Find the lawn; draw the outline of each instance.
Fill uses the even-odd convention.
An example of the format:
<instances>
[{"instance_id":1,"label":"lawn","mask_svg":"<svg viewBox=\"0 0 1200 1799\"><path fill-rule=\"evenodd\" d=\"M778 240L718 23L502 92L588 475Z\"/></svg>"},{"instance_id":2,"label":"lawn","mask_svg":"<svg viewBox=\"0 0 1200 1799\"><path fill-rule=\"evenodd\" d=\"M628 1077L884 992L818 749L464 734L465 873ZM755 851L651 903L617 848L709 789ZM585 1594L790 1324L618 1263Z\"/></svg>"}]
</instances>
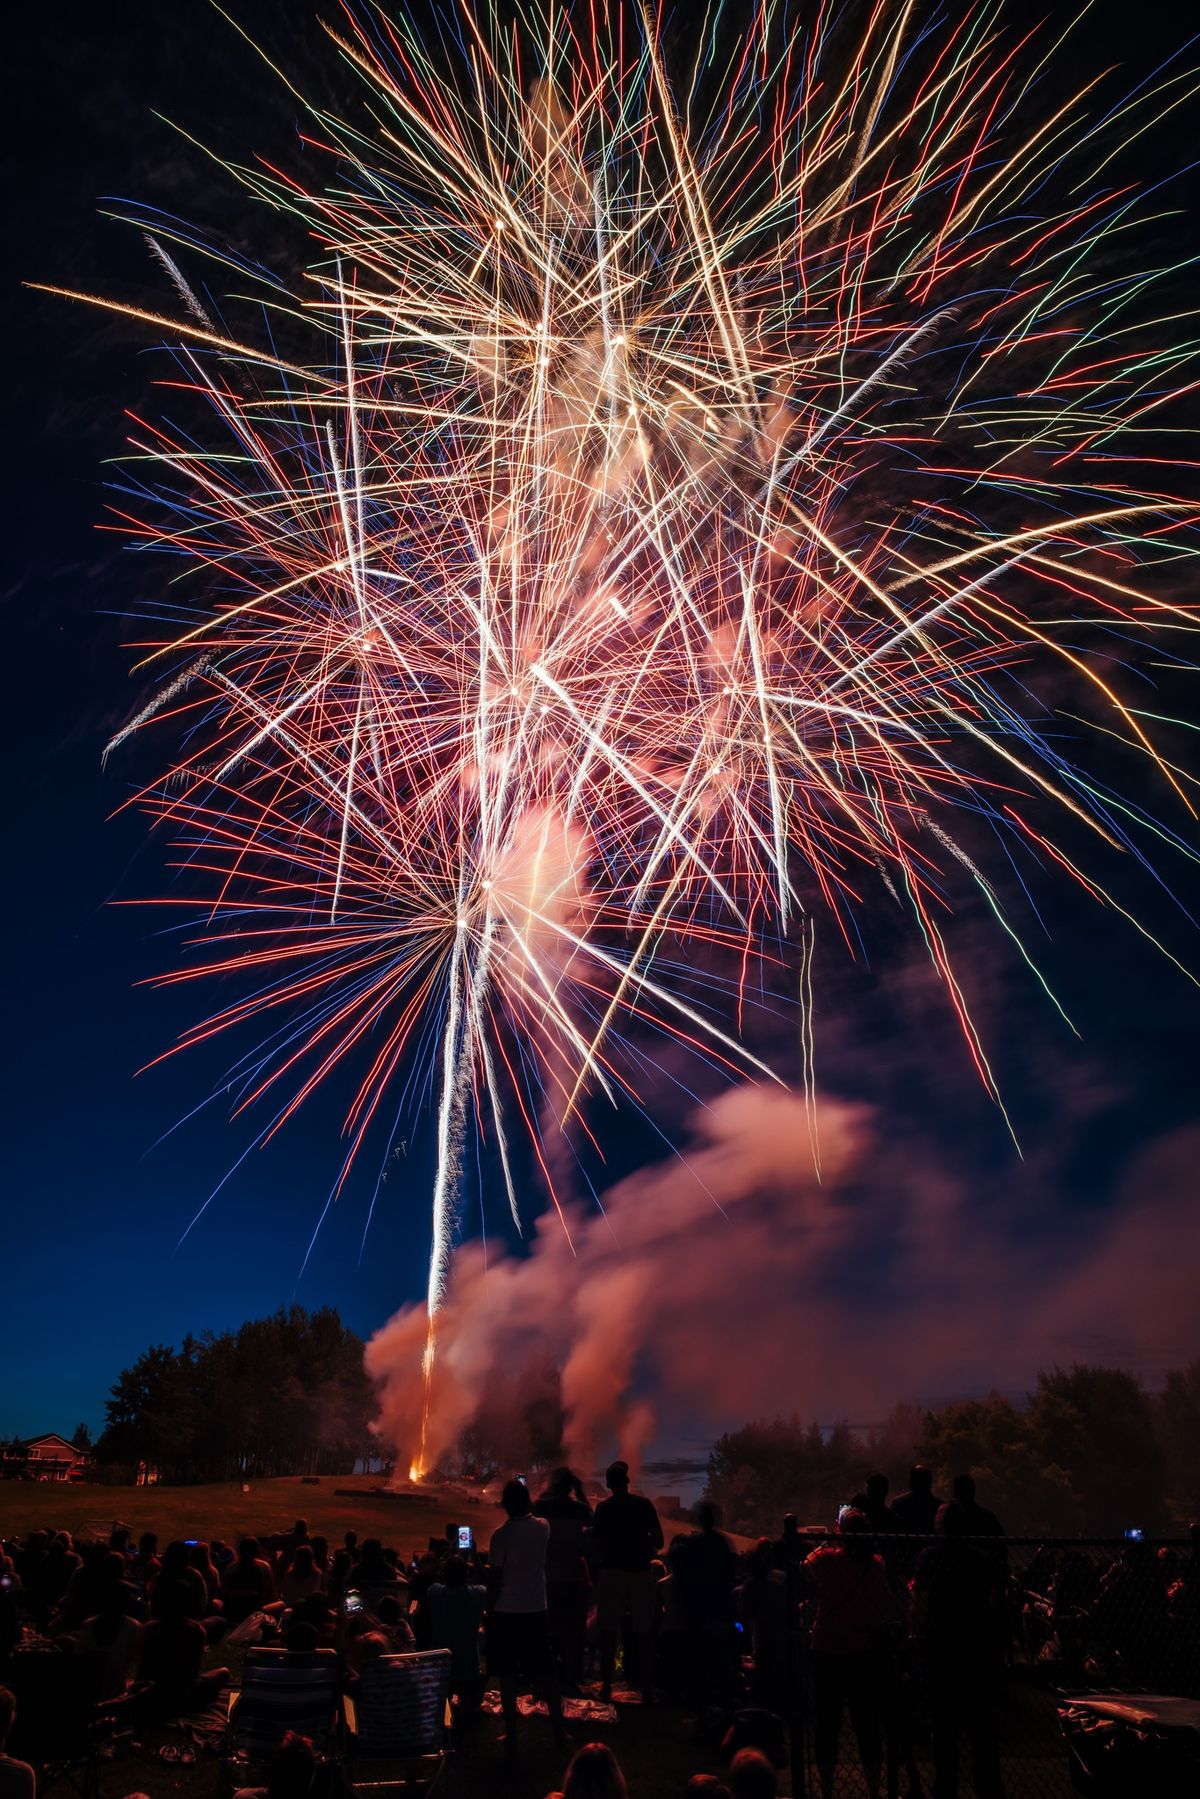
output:
<instances>
[{"instance_id":1,"label":"lawn","mask_svg":"<svg viewBox=\"0 0 1200 1799\"><path fill-rule=\"evenodd\" d=\"M83 1536L106 1535L117 1520L135 1531L156 1530L161 1544L173 1538L220 1537L231 1543L248 1533L264 1537L287 1529L298 1516L307 1519L311 1533L325 1535L335 1547L347 1529L355 1529L361 1538L376 1536L406 1553L424 1544L450 1521L470 1524L483 1545L503 1516L498 1507L483 1503L465 1504L460 1497L372 1496L370 1480L327 1476L313 1486L293 1477L251 1483L248 1494L236 1483L186 1487L126 1487L0 1481L0 1537L23 1536L33 1528L64 1528ZM354 1489L353 1497L335 1493L334 1488Z\"/></svg>"}]
</instances>

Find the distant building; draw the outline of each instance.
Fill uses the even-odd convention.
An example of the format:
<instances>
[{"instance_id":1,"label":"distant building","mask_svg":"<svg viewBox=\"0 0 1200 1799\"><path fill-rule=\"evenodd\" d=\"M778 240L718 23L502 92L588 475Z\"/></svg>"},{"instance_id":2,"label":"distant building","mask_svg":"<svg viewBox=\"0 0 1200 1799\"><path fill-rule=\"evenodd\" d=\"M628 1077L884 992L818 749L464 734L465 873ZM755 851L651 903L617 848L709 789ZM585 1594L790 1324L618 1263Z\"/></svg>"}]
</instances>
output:
<instances>
[{"instance_id":1,"label":"distant building","mask_svg":"<svg viewBox=\"0 0 1200 1799\"><path fill-rule=\"evenodd\" d=\"M93 1461L92 1452L79 1450L66 1438L55 1432L5 1444L0 1452L0 1477L61 1482L84 1479Z\"/></svg>"}]
</instances>

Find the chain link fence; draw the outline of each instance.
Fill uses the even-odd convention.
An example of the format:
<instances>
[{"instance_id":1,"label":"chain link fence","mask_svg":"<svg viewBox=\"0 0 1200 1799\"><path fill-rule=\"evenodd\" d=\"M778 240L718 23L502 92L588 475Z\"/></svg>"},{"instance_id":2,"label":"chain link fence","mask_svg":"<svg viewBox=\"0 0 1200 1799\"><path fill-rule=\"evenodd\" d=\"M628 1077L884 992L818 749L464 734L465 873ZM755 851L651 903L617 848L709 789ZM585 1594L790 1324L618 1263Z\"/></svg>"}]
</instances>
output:
<instances>
[{"instance_id":1,"label":"chain link fence","mask_svg":"<svg viewBox=\"0 0 1200 1799\"><path fill-rule=\"evenodd\" d=\"M1065 1799L1074 1793L1163 1795L1175 1787L1163 1761L1161 1776L1139 1779L1129 1731L1146 1748L1163 1749L1163 1737L1104 1715L1137 1711L1137 1706L1071 1704L1072 1696L1155 1694L1200 1698L1200 1549L1187 1540L958 1538L953 1551L986 1562L994 1574L988 1627L980 1632L977 1612L962 1641L930 1653L920 1634L922 1555L940 1541L935 1537L877 1538L903 1623L877 1653L868 1693L842 1692L835 1768L829 1784L830 1733L827 1673L808 1648L812 1600L797 1580L794 1654L788 1683L794 1795L859 1799L867 1794L859 1738L872 1756L872 1731L879 1731L882 1747L881 1791L890 1798L956 1792L982 1799ZM1099 1731L1101 1768L1123 1762L1122 1785L1094 1772ZM1191 1758L1200 1716L1196 1709L1184 1754ZM1196 1763L1192 1763L1186 1792L1200 1792ZM1112 1736L1125 1729L1123 1746Z\"/></svg>"}]
</instances>

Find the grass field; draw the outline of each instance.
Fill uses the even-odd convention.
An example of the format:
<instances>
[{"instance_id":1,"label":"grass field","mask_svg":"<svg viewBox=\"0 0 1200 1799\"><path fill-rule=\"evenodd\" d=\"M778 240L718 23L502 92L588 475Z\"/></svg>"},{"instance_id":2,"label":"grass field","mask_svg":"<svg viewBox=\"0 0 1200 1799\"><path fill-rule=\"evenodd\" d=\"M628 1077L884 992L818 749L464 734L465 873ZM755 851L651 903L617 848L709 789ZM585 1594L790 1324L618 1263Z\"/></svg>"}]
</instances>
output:
<instances>
[{"instance_id":1,"label":"grass field","mask_svg":"<svg viewBox=\"0 0 1200 1799\"><path fill-rule=\"evenodd\" d=\"M64 1528L83 1536L107 1534L116 1520L133 1527L135 1534L147 1529L157 1530L161 1544L173 1538L220 1537L231 1543L246 1534L264 1536L286 1530L298 1516L307 1519L311 1533L325 1535L335 1547L347 1529L355 1529L361 1538L376 1536L404 1551L421 1547L449 1521L470 1524L483 1544L503 1516L497 1506L463 1503L460 1497L371 1496L372 1480L325 1476L314 1486L292 1477L252 1483L248 1494L236 1483L186 1487L123 1487L0 1481L0 1536L24 1535L33 1528ZM335 1487L356 1489L353 1497L335 1495Z\"/></svg>"}]
</instances>

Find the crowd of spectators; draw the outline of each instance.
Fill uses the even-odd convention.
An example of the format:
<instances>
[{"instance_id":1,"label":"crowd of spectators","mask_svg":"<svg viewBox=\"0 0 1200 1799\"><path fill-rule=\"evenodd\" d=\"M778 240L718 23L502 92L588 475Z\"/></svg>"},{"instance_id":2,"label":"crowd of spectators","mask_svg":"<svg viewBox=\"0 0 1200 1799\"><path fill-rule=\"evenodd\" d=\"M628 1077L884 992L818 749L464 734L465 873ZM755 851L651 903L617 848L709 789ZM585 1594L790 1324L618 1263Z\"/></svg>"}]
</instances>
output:
<instances>
[{"instance_id":1,"label":"crowd of spectators","mask_svg":"<svg viewBox=\"0 0 1200 1799\"><path fill-rule=\"evenodd\" d=\"M628 1465L618 1460L606 1472L607 1493L595 1503L570 1469L555 1470L539 1495L514 1478L501 1494L505 1519L484 1546L456 1523L411 1555L350 1530L336 1547L298 1518L290 1531L266 1539L169 1541L115 1526L106 1541L76 1542L69 1532L37 1530L0 1547L0 1799L33 1799L20 1765L2 1752L13 1705L3 1686L5 1659L35 1652L102 1657L102 1697L144 1724L201 1714L230 1682L221 1644L274 1642L294 1654L336 1649L348 1693L370 1682L379 1656L432 1647L449 1651L451 1693L466 1745L489 1684L498 1688L506 1754L515 1761L522 1731L521 1692L538 1696L557 1745L567 1743L563 1699L686 1707L698 1742L728 1759L726 1779L698 1774L688 1790L709 1799L769 1799L788 1754L786 1730L808 1732L823 1799L833 1795L848 1717L866 1798L923 1793L914 1742L928 1740L935 1799L958 1793L960 1742L968 1740L977 1799L1000 1799L1003 1790L995 1719L1003 1667L1017 1654L1083 1682L1100 1643L1133 1681L1162 1686L1168 1651L1177 1677L1200 1642L1200 1553L1173 1553L1134 1541L1108 1565L1079 1550L1046 1547L1015 1577L1001 1526L964 1475L944 1500L926 1468L913 1468L907 1491L889 1502L887 1478L876 1474L841 1509L836 1527L819 1531L787 1516L778 1537L736 1549L708 1503L667 1540L655 1505L631 1488ZM563 1799L623 1799L625 1782L611 1750L591 1744L571 1761ZM279 1779L308 1752L292 1741Z\"/></svg>"}]
</instances>

